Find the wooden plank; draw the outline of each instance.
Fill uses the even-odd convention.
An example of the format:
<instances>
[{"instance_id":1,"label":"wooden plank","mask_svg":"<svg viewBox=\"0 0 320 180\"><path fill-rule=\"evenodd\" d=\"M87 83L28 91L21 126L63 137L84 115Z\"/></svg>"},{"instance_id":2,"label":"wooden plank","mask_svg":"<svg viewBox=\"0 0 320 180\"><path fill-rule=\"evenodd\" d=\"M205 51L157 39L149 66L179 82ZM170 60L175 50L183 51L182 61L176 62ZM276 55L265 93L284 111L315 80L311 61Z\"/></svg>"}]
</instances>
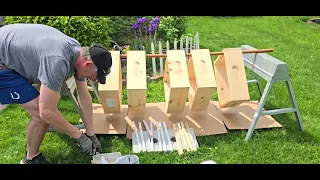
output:
<instances>
[{"instance_id":1,"label":"wooden plank","mask_svg":"<svg viewBox=\"0 0 320 180\"><path fill-rule=\"evenodd\" d=\"M121 68L120 51L110 51L112 58L112 65L110 74L106 77L106 84L99 84L98 89L100 100L105 114L106 113L114 113L119 114L121 113L122 97L122 73Z\"/></svg>"},{"instance_id":2,"label":"wooden plank","mask_svg":"<svg viewBox=\"0 0 320 180\"><path fill-rule=\"evenodd\" d=\"M194 50L194 49L190 51L192 55L189 60L188 67L188 71L190 83L190 88L188 96L188 99L190 110L195 111L202 111L207 109L210 101L212 97L213 93L216 88L215 74L214 73L209 49Z\"/></svg>"},{"instance_id":3,"label":"wooden plank","mask_svg":"<svg viewBox=\"0 0 320 180\"><path fill-rule=\"evenodd\" d=\"M128 109L128 114L143 114L145 113L146 101L147 83L146 74L146 52L144 51L128 51L127 54L128 54L127 65L127 87Z\"/></svg>"},{"instance_id":4,"label":"wooden plank","mask_svg":"<svg viewBox=\"0 0 320 180\"><path fill-rule=\"evenodd\" d=\"M166 112L169 114L178 113L182 113L184 110L190 86L190 84L188 76L188 70L186 60L185 51L183 50L168 50L167 53L167 58L165 63L164 86L165 96L166 108Z\"/></svg>"},{"instance_id":5,"label":"wooden plank","mask_svg":"<svg viewBox=\"0 0 320 180\"><path fill-rule=\"evenodd\" d=\"M219 55L214 63L214 69L216 78L218 97L221 108L234 107L239 105L245 102L250 100L247 81L246 76L244 63L242 57L242 52L240 48L225 48L223 51L224 55Z\"/></svg>"},{"instance_id":6,"label":"wooden plank","mask_svg":"<svg viewBox=\"0 0 320 180\"><path fill-rule=\"evenodd\" d=\"M103 107L102 104L97 104L93 103L93 130L95 134L126 134L127 120L126 122L125 118L127 115L127 105L122 105L121 108L121 113L107 113L109 114L104 113ZM82 129L82 132L86 133L86 129ZM83 122L84 121L80 118L79 122Z\"/></svg>"},{"instance_id":7,"label":"wooden plank","mask_svg":"<svg viewBox=\"0 0 320 180\"><path fill-rule=\"evenodd\" d=\"M242 53L245 54L254 53L258 53L273 52L273 49L271 48L267 49L263 49L249 50L242 50ZM155 57L157 58L162 57L166 58L167 56L167 54L146 54L146 57L149 58ZM210 52L210 55L213 56L220 55L224 55L224 52ZM127 56L127 54L121 54L120 57L122 58L126 58ZM188 57L191 56L191 53L186 53L187 58Z\"/></svg>"}]
</instances>

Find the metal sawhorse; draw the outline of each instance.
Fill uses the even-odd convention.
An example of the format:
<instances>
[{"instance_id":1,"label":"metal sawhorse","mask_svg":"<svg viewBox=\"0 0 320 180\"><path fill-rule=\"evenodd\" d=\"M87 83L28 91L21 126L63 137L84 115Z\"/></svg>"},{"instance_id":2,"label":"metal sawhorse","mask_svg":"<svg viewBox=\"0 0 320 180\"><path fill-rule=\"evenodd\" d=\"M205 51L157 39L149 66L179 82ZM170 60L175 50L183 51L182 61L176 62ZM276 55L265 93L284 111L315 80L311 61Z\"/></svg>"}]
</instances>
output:
<instances>
[{"instance_id":1,"label":"metal sawhorse","mask_svg":"<svg viewBox=\"0 0 320 180\"><path fill-rule=\"evenodd\" d=\"M274 115L287 113L294 112L299 125L301 131L304 131L304 129L297 103L294 95L293 90L291 83L288 69L287 64L265 53L254 53L250 54L243 54L243 58L245 67L253 71L254 76L255 80L248 80L248 84L257 83L258 88L261 98L259 101L259 103L245 138L246 142L251 138L257 122L260 116L269 115ZM263 110L263 108L271 88L273 84L279 82L285 82L290 98L292 106L291 108L285 108L269 110ZM267 83L262 94L262 90L261 85L257 77L258 74L262 78L267 81ZM241 48L243 50L254 50L257 48L247 45L242 45Z\"/></svg>"}]
</instances>

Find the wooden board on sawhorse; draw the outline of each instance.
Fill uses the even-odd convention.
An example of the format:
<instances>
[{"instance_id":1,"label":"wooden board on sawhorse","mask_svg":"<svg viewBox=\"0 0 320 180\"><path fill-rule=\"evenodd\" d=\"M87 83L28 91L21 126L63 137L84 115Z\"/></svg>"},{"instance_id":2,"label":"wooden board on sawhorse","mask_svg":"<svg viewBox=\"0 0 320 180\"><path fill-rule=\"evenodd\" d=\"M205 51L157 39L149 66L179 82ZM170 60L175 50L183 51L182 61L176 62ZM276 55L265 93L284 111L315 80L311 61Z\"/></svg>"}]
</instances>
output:
<instances>
[{"instance_id":1,"label":"wooden board on sawhorse","mask_svg":"<svg viewBox=\"0 0 320 180\"><path fill-rule=\"evenodd\" d=\"M301 131L304 131L303 125L297 103L294 94L287 65L286 63L279 60L265 53L250 53L246 54L243 54L243 58L246 69L247 68L254 72L255 77L255 81L251 81L257 83L258 87L261 97L259 104L254 115L246 136L245 139L247 141L251 138L256 125L261 116L268 115L274 115L294 112L299 126ZM289 95L292 106L291 108L285 108L269 110L264 110L264 106L269 93L273 84L279 82L285 82ZM260 83L256 75L260 76L262 78L267 81L265 88L261 95L262 89ZM257 50L253 47L248 45L242 45L241 48L243 50Z\"/></svg>"}]
</instances>

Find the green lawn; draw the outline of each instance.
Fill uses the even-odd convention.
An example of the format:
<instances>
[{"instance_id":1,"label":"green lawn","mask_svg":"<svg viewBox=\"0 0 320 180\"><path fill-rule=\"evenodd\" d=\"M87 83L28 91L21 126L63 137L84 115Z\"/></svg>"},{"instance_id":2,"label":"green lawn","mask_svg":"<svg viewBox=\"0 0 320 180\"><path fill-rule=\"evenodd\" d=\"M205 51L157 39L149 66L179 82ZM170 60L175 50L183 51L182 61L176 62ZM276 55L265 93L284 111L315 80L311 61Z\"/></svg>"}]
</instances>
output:
<instances>
[{"instance_id":1,"label":"green lawn","mask_svg":"<svg viewBox=\"0 0 320 180\"><path fill-rule=\"evenodd\" d=\"M140 163L171 163L199 163L206 160L213 160L220 164L239 163L319 163L320 141L320 122L318 118L320 114L319 102L320 86L320 73L316 73L320 67L318 63L320 56L319 49L320 25L312 25L302 22L311 17L235 17L231 18L221 17L191 17L189 25L188 32L193 34L199 31L201 48L208 48L212 51L220 51L224 48L237 47L244 44L248 44L257 48L273 48L274 52L270 54L287 63L291 76L292 83L301 114L305 129L305 133L300 132L293 113L273 117L283 125L282 129L255 130L252 139L246 143L244 140L247 130L230 131L226 134L202 137L198 137L199 147L198 152L186 153L179 157L178 152L154 153L139 153ZM14 104L0 114L0 163L18 163L24 154L26 146L25 128L29 120L27 114ZM52 163L90 163L90 158L80 154L70 138L58 133L48 133L40 149ZM124 154L132 154L131 141L122 136L99 136L104 152L120 152ZM290 105L286 88L284 84L275 84L265 107L270 108L282 108ZM153 102L164 101L163 83L159 82L148 84L147 102ZM69 122L76 123L79 117L70 102L64 97L61 104L61 110ZM257 89L255 85L249 85L251 99L259 98ZM126 89L123 90L124 103L126 103Z\"/></svg>"}]
</instances>

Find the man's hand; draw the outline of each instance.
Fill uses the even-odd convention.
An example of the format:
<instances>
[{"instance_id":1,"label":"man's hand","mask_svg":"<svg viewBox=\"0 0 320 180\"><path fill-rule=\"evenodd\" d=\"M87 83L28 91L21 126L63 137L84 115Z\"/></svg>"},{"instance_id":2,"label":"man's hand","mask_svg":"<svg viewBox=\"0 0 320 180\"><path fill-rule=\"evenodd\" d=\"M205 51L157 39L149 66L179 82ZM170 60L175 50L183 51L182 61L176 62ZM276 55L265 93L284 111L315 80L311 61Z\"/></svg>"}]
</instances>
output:
<instances>
[{"instance_id":1,"label":"man's hand","mask_svg":"<svg viewBox=\"0 0 320 180\"><path fill-rule=\"evenodd\" d=\"M93 149L93 153L99 152L100 154L101 152L102 148L101 150L101 145L95 134L94 134L91 136L88 135L88 137L92 142Z\"/></svg>"},{"instance_id":2,"label":"man's hand","mask_svg":"<svg viewBox=\"0 0 320 180\"><path fill-rule=\"evenodd\" d=\"M79 147L80 148L80 152L84 153L86 155L91 155L89 156L93 155L93 144L91 140L84 134L82 133L80 137L81 138L76 139L76 143Z\"/></svg>"}]
</instances>

